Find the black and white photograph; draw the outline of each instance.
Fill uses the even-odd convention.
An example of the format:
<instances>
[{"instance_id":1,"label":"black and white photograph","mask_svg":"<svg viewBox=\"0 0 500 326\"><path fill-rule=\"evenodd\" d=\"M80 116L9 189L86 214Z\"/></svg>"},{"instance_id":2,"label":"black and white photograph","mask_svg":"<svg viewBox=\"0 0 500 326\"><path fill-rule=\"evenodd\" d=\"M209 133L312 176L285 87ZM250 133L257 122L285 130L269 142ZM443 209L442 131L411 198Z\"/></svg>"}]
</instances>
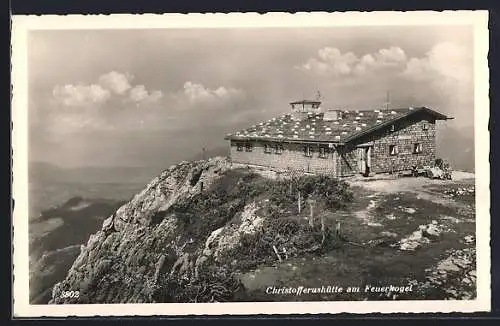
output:
<instances>
[{"instance_id":1,"label":"black and white photograph","mask_svg":"<svg viewBox=\"0 0 500 326\"><path fill-rule=\"evenodd\" d=\"M489 218L488 45L487 12L406 12L195 15L13 16L13 140L14 312L21 316L194 314L488 311L490 294Z\"/></svg>"}]
</instances>

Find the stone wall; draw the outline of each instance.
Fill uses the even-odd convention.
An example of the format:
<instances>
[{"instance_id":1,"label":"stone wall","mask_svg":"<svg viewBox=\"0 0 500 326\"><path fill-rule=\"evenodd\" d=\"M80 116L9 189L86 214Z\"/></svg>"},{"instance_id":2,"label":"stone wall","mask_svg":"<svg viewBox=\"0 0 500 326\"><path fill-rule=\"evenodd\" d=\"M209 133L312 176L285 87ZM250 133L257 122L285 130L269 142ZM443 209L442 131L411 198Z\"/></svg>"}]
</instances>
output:
<instances>
[{"instance_id":1,"label":"stone wall","mask_svg":"<svg viewBox=\"0 0 500 326\"><path fill-rule=\"evenodd\" d=\"M394 172L412 169L413 166L420 166L432 164L436 157L436 149L435 136L436 132L434 118L427 116L420 116L410 120L404 120L394 125L394 131L392 131L391 126L373 133L358 140L349 147L342 150L344 158L340 160L342 174L345 175L359 173L357 147L363 145L371 145L371 172L377 173L390 172ZM396 145L399 152L395 155L390 154L390 145ZM413 152L415 144L420 144L422 152L418 153Z\"/></svg>"},{"instance_id":2,"label":"stone wall","mask_svg":"<svg viewBox=\"0 0 500 326\"><path fill-rule=\"evenodd\" d=\"M312 148L311 156L305 156L304 151L305 144L281 142L282 148L281 154L276 153L275 146L278 143L263 141L248 141L248 142L232 140L230 144L230 155L231 161L237 163L261 166L267 166L279 170L296 170L306 172L321 173L335 175L337 163L337 153L332 149L326 147L326 157L320 157L319 152L319 145L315 144L308 145ZM248 153L245 144L252 144L252 151ZM271 152L266 154L265 150L266 144L271 146ZM241 144L241 151L238 150L238 144Z\"/></svg>"},{"instance_id":3,"label":"stone wall","mask_svg":"<svg viewBox=\"0 0 500 326\"><path fill-rule=\"evenodd\" d=\"M371 172L378 173L403 171L412 169L413 166L420 166L432 164L436 157L436 148L435 137L436 131L434 118L425 112L410 119L402 120L392 126L372 132L344 146L339 146L334 149L327 149L328 153L326 158L319 157L319 144L311 144L312 157L304 156L304 148L305 144L281 142L283 149L281 154L277 154L274 149L275 143L263 140L257 141L242 141L230 140L230 157L233 162L237 163L269 167L279 170L285 170L289 169L317 173L326 173L331 175L348 176L360 173L358 148L364 146L373 146L370 152L371 158ZM390 145L396 145L399 152L395 155L390 155ZM415 154L414 149L415 144L420 144L421 152ZM271 153L265 153L265 144L271 145ZM246 150L245 144L252 144L252 152ZM237 144L241 144L241 152L237 148Z\"/></svg>"}]
</instances>

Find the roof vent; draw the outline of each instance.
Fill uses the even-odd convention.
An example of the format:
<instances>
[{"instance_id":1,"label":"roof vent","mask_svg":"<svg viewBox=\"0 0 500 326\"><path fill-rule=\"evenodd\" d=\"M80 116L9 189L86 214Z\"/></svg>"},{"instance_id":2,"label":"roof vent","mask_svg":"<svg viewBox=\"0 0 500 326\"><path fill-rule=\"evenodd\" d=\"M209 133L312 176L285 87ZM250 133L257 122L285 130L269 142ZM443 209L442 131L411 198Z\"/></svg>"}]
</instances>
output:
<instances>
[{"instance_id":1,"label":"roof vent","mask_svg":"<svg viewBox=\"0 0 500 326\"><path fill-rule=\"evenodd\" d=\"M292 102L290 103L292 112L291 116L293 121L294 120L303 120L308 118L312 115L316 113L320 110L320 106L321 102L317 101L314 101L304 100L302 101Z\"/></svg>"},{"instance_id":2,"label":"roof vent","mask_svg":"<svg viewBox=\"0 0 500 326\"><path fill-rule=\"evenodd\" d=\"M323 120L328 121L332 121L336 120L341 119L342 115L342 113L340 110L334 109L329 109L324 113Z\"/></svg>"}]
</instances>

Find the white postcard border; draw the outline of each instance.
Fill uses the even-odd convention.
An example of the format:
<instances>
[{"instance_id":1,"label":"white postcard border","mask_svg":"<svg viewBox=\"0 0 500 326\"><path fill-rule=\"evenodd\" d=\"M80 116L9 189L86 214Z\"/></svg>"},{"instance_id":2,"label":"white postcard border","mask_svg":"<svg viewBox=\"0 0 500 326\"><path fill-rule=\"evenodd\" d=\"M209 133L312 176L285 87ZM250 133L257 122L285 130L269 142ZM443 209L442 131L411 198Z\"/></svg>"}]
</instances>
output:
<instances>
[{"instance_id":1,"label":"white postcard border","mask_svg":"<svg viewBox=\"0 0 500 326\"><path fill-rule=\"evenodd\" d=\"M287 13L175 14L156 14L78 15L12 16L12 73L13 95L12 103L13 189L15 203L13 217L13 316L19 317L116 316L187 315L228 315L285 314L351 313L452 312L490 311L490 195L489 130L489 73L487 59L488 45L488 11L446 11L442 12L422 11L418 12L362 12L329 13L323 12L291 14ZM29 30L92 29L210 28L240 27L244 28L285 27L383 26L470 25L474 26L475 114L476 228L477 262L477 300L415 301L363 301L307 302L233 303L131 304L53 305L29 305L28 204L28 131L27 38Z\"/></svg>"}]
</instances>

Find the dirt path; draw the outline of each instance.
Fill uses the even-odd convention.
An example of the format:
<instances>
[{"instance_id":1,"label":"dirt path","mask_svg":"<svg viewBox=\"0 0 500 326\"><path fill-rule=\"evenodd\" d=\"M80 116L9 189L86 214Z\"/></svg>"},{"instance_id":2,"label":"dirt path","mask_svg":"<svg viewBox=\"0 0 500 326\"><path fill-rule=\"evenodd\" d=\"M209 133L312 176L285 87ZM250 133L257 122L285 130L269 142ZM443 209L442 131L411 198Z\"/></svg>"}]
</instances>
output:
<instances>
[{"instance_id":1,"label":"dirt path","mask_svg":"<svg viewBox=\"0 0 500 326\"><path fill-rule=\"evenodd\" d=\"M396 178L388 175L378 176L372 178L356 177L346 180L352 187L359 187L376 192L383 193L395 193L408 192L416 194L418 199L427 200L439 204L447 206L453 206L461 208L465 207L463 203L453 200L442 195L441 189L456 185L474 185L474 174L455 170L452 174L452 181L446 180L431 179L423 177L418 177Z\"/></svg>"}]
</instances>

